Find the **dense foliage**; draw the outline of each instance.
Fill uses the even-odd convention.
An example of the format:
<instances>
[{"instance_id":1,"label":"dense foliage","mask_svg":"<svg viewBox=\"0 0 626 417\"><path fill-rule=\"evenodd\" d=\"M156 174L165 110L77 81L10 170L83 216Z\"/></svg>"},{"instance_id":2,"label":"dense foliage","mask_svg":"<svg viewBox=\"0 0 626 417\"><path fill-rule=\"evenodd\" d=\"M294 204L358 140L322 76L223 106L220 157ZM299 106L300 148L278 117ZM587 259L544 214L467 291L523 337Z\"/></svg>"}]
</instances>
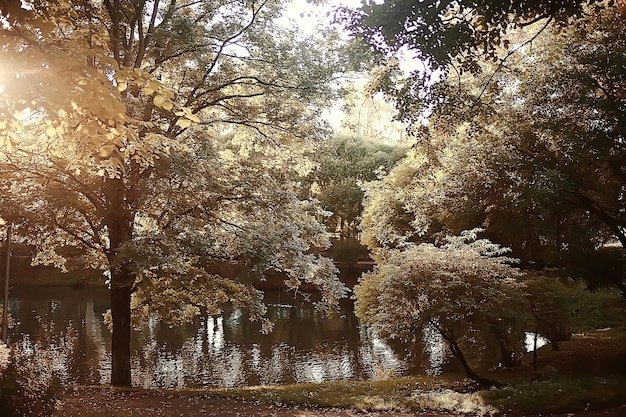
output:
<instances>
[{"instance_id":1,"label":"dense foliage","mask_svg":"<svg viewBox=\"0 0 626 417\"><path fill-rule=\"evenodd\" d=\"M28 340L23 341L10 347L0 343L0 411L4 417L42 417L55 415L62 393L62 384L55 368L55 359L50 351L46 351Z\"/></svg>"},{"instance_id":2,"label":"dense foliage","mask_svg":"<svg viewBox=\"0 0 626 417\"><path fill-rule=\"evenodd\" d=\"M409 346L420 340L425 329L432 329L445 340L454 356L460 360L469 377L479 382L494 383L478 376L471 368L461 349L461 345L475 343L481 333L503 333L522 307L519 288L516 278L520 273L510 265L516 261L504 255L508 250L476 236L482 230L471 230L454 237L446 236L440 244L408 244L396 249L380 249L374 252L374 258L377 264L372 272L364 274L355 291L356 299L355 310L381 337L401 342Z\"/></svg>"},{"instance_id":3,"label":"dense foliage","mask_svg":"<svg viewBox=\"0 0 626 417\"><path fill-rule=\"evenodd\" d=\"M498 316L501 336L509 331L517 318L506 315L512 308L511 300L520 300L518 317L530 331L537 329L558 347L558 341L569 338L570 290L564 284L570 277L585 278L590 289L611 284L626 295L623 274L626 221L624 207L626 115L623 72L626 41L622 15L613 7L580 17L571 26L546 28L543 21L508 34L506 39L520 48L502 65L481 57L481 70L449 75L432 87L439 99L429 102L428 121L417 122L418 109L414 109L416 143L402 160L384 177L366 185L362 222L362 241L373 251L377 266L373 273L364 276L356 293L359 314L386 337L415 340L431 316L438 327L440 316L451 319L452 324L470 326L480 323L488 327ZM520 259L520 267L536 272L524 278L523 283L509 286L505 296L489 284L490 272L480 272L482 261L463 265L457 252L438 249L444 240L475 227L483 228L485 237L511 249L511 256ZM458 294L434 293L442 279L435 271L443 269L442 274L455 285L445 285L444 289L463 288ZM459 285L475 272L477 278L465 288ZM491 315L495 308L501 308L500 314ZM459 358L456 348L451 346L451 352ZM430 260L437 253L439 263ZM533 45L524 44L530 36ZM434 304L439 310L428 310Z\"/></svg>"},{"instance_id":4,"label":"dense foliage","mask_svg":"<svg viewBox=\"0 0 626 417\"><path fill-rule=\"evenodd\" d=\"M338 19L346 24L347 28L377 53L383 69L375 81L375 87L385 92L394 99L400 111L400 117L407 122L417 122L430 105L446 96L432 86L447 75L458 77L465 72L476 73L483 71L485 59L502 66L520 46L520 42L513 41L506 35L513 31L527 28L538 22L544 30L548 27L558 30L574 25L575 19L595 14L606 8L626 10L623 2L590 0L528 1L430 1L393 0L381 2L367 2L355 10L343 9L338 13ZM422 62L407 73L400 64L407 59ZM534 33L522 39L522 43L532 43Z\"/></svg>"},{"instance_id":5,"label":"dense foliage","mask_svg":"<svg viewBox=\"0 0 626 417\"><path fill-rule=\"evenodd\" d=\"M403 157L405 150L404 146L387 144L349 136L337 136L323 143L314 159L317 165L311 172L305 180L305 184L310 184L311 195L319 199L323 208L331 213L325 221L329 230L337 233L340 239L353 238L357 237L357 226L361 215L363 195L362 186L387 172Z\"/></svg>"},{"instance_id":6,"label":"dense foliage","mask_svg":"<svg viewBox=\"0 0 626 417\"><path fill-rule=\"evenodd\" d=\"M460 85L453 76L438 88L444 89L448 99L433 106L430 121L419 128L418 144L387 177L368 186L363 220L364 240L369 246L394 245L413 240L430 240L439 233L454 233L477 226L486 227L486 236L509 247L525 266L540 268L546 266L569 266L569 272L582 276L602 278L623 290L619 252L599 248L616 240L623 246L625 221L623 217L624 173L625 102L620 58L625 44L620 15L610 9L603 13L580 20L578 26L563 30L546 32L536 40L537 47L520 50L485 89L485 80L493 75L486 64L485 72L476 76L466 75Z\"/></svg>"}]
</instances>

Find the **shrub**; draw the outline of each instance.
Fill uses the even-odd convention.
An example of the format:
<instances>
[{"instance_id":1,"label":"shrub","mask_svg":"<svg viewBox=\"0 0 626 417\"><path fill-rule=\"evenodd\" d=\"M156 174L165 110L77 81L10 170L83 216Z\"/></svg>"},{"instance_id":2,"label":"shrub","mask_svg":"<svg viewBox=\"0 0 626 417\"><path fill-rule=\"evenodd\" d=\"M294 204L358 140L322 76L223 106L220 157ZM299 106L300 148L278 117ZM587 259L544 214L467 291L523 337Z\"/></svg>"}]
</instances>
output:
<instances>
[{"instance_id":1,"label":"shrub","mask_svg":"<svg viewBox=\"0 0 626 417\"><path fill-rule=\"evenodd\" d=\"M497 408L485 404L479 394L475 393L461 393L448 389L442 389L431 391L424 391L418 390L413 393L407 402L412 409L461 414L480 416L492 416L498 413Z\"/></svg>"},{"instance_id":2,"label":"shrub","mask_svg":"<svg viewBox=\"0 0 626 417\"><path fill-rule=\"evenodd\" d=\"M8 417L36 417L52 416L55 412L61 396L62 390L61 380L54 370L54 361L53 354L25 339L10 349L5 344L0 344L0 415Z\"/></svg>"}]
</instances>

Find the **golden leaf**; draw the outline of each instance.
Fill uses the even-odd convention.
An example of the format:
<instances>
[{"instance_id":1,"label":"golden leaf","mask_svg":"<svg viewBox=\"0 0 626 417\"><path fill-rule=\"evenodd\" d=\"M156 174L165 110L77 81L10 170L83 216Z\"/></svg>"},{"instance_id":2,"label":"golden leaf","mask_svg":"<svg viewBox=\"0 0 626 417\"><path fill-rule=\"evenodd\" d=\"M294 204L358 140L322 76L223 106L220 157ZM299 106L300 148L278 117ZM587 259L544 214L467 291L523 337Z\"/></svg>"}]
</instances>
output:
<instances>
[{"instance_id":1,"label":"golden leaf","mask_svg":"<svg viewBox=\"0 0 626 417\"><path fill-rule=\"evenodd\" d=\"M56 135L57 131L55 127L51 126L46 129L46 134L50 137L54 137Z\"/></svg>"},{"instance_id":2,"label":"golden leaf","mask_svg":"<svg viewBox=\"0 0 626 417\"><path fill-rule=\"evenodd\" d=\"M101 157L106 157L110 156L113 152L115 147L113 146L115 145L105 145L100 148L99 155Z\"/></svg>"},{"instance_id":3,"label":"golden leaf","mask_svg":"<svg viewBox=\"0 0 626 417\"><path fill-rule=\"evenodd\" d=\"M153 98L153 102L155 106L160 107L164 104L166 99L165 98L163 95L157 95Z\"/></svg>"},{"instance_id":4,"label":"golden leaf","mask_svg":"<svg viewBox=\"0 0 626 417\"><path fill-rule=\"evenodd\" d=\"M171 101L167 101L163 104L162 108L168 111L173 109L173 103Z\"/></svg>"},{"instance_id":5,"label":"golden leaf","mask_svg":"<svg viewBox=\"0 0 626 417\"><path fill-rule=\"evenodd\" d=\"M176 123L176 125L180 126L182 128L186 128L190 126L191 126L192 122L188 119L184 119L180 118Z\"/></svg>"},{"instance_id":6,"label":"golden leaf","mask_svg":"<svg viewBox=\"0 0 626 417\"><path fill-rule=\"evenodd\" d=\"M190 120L199 124L200 120L196 115L192 114L187 114L186 117Z\"/></svg>"}]
</instances>

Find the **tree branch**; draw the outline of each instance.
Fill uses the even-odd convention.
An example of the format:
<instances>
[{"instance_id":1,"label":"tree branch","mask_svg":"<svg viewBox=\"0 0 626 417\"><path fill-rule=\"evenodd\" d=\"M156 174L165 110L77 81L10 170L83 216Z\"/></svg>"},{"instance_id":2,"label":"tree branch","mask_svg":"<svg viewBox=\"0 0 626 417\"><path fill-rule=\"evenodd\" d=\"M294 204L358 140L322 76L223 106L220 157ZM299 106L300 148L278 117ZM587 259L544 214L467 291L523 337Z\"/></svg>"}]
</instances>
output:
<instances>
[{"instance_id":1,"label":"tree branch","mask_svg":"<svg viewBox=\"0 0 626 417\"><path fill-rule=\"evenodd\" d=\"M529 39L524 42L508 52L505 57L501 58L497 68L496 68L482 88L478 96L470 107L468 111L474 108L478 103L481 99L487 88L495 76L502 68L505 62L514 54L521 49L527 45L531 43L544 31L554 18L550 15L545 23L538 32Z\"/></svg>"}]
</instances>

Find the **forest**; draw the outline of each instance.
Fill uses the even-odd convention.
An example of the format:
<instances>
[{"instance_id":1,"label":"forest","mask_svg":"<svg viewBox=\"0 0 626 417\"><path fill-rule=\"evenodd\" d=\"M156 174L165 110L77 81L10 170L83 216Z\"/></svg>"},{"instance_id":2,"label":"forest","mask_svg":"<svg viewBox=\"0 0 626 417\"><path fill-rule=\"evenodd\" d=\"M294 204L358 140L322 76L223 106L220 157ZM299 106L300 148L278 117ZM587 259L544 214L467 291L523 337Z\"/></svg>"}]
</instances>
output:
<instances>
[{"instance_id":1,"label":"forest","mask_svg":"<svg viewBox=\"0 0 626 417\"><path fill-rule=\"evenodd\" d=\"M423 356L428 342L436 343L457 371L418 372L372 371L358 402L332 403L324 385L306 389L320 401L282 399L278 402L392 413L409 410L481 415L526 411L564 413L592 408L619 414L626 402L621 388L626 380L626 2L613 0L473 1L387 0L350 5L316 0L308 6L324 11L291 19L299 4L277 0L7 0L0 2L0 231L6 267L0 357L0 411L7 416L75 415L60 405L69 386L81 390L53 371L50 358L18 338L20 301L8 302L9 279L43 271L55 278L74 274L107 293L107 309L98 319L110 332L108 381L91 381L110 388L113 397L132 391L137 370L133 347L142 326L159 322L171 330L240 311L266 335L278 325L273 308L286 302L268 303L268 288L275 284L284 293L314 301L315 310L325 317L344 316L345 302L352 307L359 331L382 342L407 365ZM464 395L478 405L468 410L433 400L434 391L444 396ZM564 392L564 405L537 398L552 389ZM580 383L568 392L564 382L582 368ZM397 408L382 400L393 385ZM15 254L27 254L27 266L16 267ZM566 370L557 367L561 355L572 357ZM530 336L535 346L523 348Z\"/></svg>"}]
</instances>

